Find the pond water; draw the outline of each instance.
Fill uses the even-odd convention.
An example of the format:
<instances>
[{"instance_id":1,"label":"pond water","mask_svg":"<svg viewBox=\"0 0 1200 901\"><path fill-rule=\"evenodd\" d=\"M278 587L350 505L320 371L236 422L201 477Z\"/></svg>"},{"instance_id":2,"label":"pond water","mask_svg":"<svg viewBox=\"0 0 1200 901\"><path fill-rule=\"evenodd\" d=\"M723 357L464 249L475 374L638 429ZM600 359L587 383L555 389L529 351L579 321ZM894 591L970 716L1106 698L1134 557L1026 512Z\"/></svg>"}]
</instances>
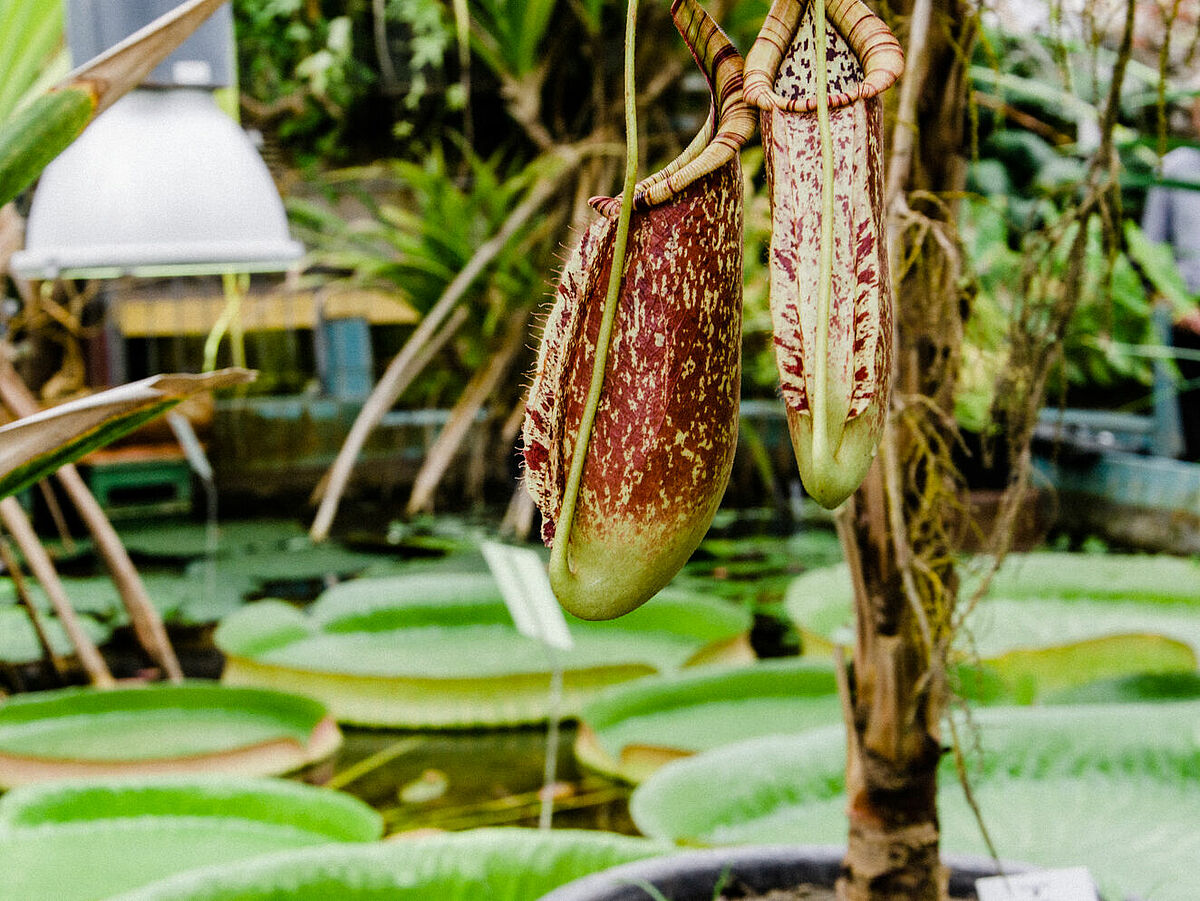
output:
<instances>
[{"instance_id":1,"label":"pond water","mask_svg":"<svg viewBox=\"0 0 1200 901\"><path fill-rule=\"evenodd\" d=\"M507 825L536 826L539 818L546 747L546 730L538 727L502 730L434 733L385 730L345 729L345 743L336 760L330 783L365 800L384 815L389 833L432 828L455 830L480 826ZM631 788L580 770L572 754L575 726L564 724L558 749L553 821L554 827L596 828L636 835L626 807Z\"/></svg>"},{"instance_id":2,"label":"pond water","mask_svg":"<svg viewBox=\"0 0 1200 901\"><path fill-rule=\"evenodd\" d=\"M308 542L302 522L279 519L224 520L215 531L211 522L184 521L117 524L123 538L166 622L187 677L213 679L219 678L224 659L211 642L217 620L250 600L265 597L284 599L303 608L331 584L364 575L388 575L420 568L449 555L470 567L478 540L491 532L491 525L450 517L364 531L362 520L342 541L315 546ZM345 728L345 742L334 761L307 775L313 781L326 781L363 799L385 815L389 832L495 825L538 825L546 750L546 729L529 727L485 731L415 732ZM753 641L761 657L794 652L795 635L775 613L787 582L804 568L837 553L831 530L817 527L800 536L779 533L774 519L749 517L721 522L679 579L686 585L750 608L757 614ZM630 788L580 769L573 754L574 723L565 723L557 747L553 825L636 833L626 809ZM123 619L118 600L86 538L55 548L72 599L86 595L86 613L111 631L102 649L118 679L145 672L146 658ZM27 663L21 684L0 686L12 690L53 687L55 678Z\"/></svg>"}]
</instances>

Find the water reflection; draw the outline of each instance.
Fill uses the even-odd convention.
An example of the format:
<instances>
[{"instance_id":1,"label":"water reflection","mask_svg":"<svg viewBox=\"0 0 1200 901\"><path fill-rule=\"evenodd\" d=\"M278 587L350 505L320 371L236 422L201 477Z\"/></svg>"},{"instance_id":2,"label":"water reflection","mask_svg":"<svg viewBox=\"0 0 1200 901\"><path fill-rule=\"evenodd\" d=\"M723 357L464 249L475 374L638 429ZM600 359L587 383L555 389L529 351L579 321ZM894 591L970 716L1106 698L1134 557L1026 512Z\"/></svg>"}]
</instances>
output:
<instances>
[{"instance_id":1,"label":"water reflection","mask_svg":"<svg viewBox=\"0 0 1200 901\"><path fill-rule=\"evenodd\" d=\"M332 783L367 802L384 814L389 834L427 829L455 830L490 825L537 826L547 733L541 728L435 733L345 728L345 742L336 761ZM558 754L553 827L601 829L628 834L638 834L628 815L629 787L581 770L571 751L576 731L574 724L564 724ZM432 783L441 780L445 788L434 793L406 792L407 801L400 796L404 788L422 780Z\"/></svg>"}]
</instances>

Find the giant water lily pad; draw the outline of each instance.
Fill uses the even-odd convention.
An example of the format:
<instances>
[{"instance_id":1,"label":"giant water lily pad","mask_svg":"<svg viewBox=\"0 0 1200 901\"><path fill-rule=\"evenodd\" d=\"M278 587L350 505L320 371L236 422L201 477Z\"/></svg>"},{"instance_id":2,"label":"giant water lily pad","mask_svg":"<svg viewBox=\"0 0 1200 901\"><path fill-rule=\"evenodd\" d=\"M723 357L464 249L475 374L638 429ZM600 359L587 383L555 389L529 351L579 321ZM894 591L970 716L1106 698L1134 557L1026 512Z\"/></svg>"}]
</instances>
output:
<instances>
[{"instance_id":1,"label":"giant water lily pad","mask_svg":"<svg viewBox=\"0 0 1200 901\"><path fill-rule=\"evenodd\" d=\"M192 625L213 623L244 603L245 596L258 587L255 581L224 570L218 563L210 573L202 560L178 574L154 572L142 574L141 579L149 599L166 621L177 624ZM108 576L63 577L60 581L72 608L91 622L84 627L98 634L92 638L102 644L114 627L127 624L128 616L117 588ZM39 609L49 612L52 608L44 591L38 583L29 579L30 594ZM16 604L16 599L0 586L0 611Z\"/></svg>"},{"instance_id":2,"label":"giant water lily pad","mask_svg":"<svg viewBox=\"0 0 1200 901\"><path fill-rule=\"evenodd\" d=\"M61 582L73 609L77 612L110 624L124 614L119 594L111 579L104 577L74 578L63 577ZM39 611L52 612L52 606L47 595L38 582L29 577L26 581L29 595ZM0 606L15 606L18 602L15 591L8 582L0 586Z\"/></svg>"},{"instance_id":3,"label":"giant water lily pad","mask_svg":"<svg viewBox=\"0 0 1200 901\"><path fill-rule=\"evenodd\" d=\"M514 828L494 828L364 846L325 847L270 855L232 866L207 867L178 875L109 901L274 901L282 898L337 899L341 901L464 901L529 901L583 875L664 852L669 848L657 842L594 831L556 830L551 832Z\"/></svg>"},{"instance_id":4,"label":"giant water lily pad","mask_svg":"<svg viewBox=\"0 0 1200 901\"><path fill-rule=\"evenodd\" d=\"M1105 680L1099 680L1061 692L1050 699L1050 703L1110 703L1119 702L1200 699L1200 671L1172 673L1146 673Z\"/></svg>"},{"instance_id":5,"label":"giant water lily pad","mask_svg":"<svg viewBox=\"0 0 1200 901\"><path fill-rule=\"evenodd\" d=\"M340 731L319 702L292 694L196 682L179 685L159 684L102 691L76 688L14 696L0 705L0 786L6 787L56 778L170 772L233 772L245 774L285 773L330 756L341 743Z\"/></svg>"},{"instance_id":6,"label":"giant water lily pad","mask_svg":"<svg viewBox=\"0 0 1200 901\"><path fill-rule=\"evenodd\" d=\"M683 587L694 587L715 592L726 598L741 600L753 598L760 603L773 603L781 599L790 581L806 569L832 564L842 559L842 552L833 529L809 529L786 535L764 535L736 538L709 537L702 542L673 584Z\"/></svg>"},{"instance_id":7,"label":"giant water lily pad","mask_svg":"<svg viewBox=\"0 0 1200 901\"><path fill-rule=\"evenodd\" d=\"M219 568L221 572L245 580L254 580L261 584L307 580L336 581L361 574L372 568L390 564L399 565L394 559L384 555L363 553L333 544L314 544L305 537L285 541L277 551L233 555L222 560Z\"/></svg>"},{"instance_id":8,"label":"giant water lily pad","mask_svg":"<svg viewBox=\"0 0 1200 901\"><path fill-rule=\"evenodd\" d=\"M1046 708L993 708L976 712L972 728L959 724L964 740L983 749L979 754L968 751L972 788L1000 856L1051 866L1086 865L1115 898L1132 894L1164 901L1183 901L1195 894L1191 885L1178 885L1178 863L1200 854L1200 836L1195 827L1200 801L1200 700ZM662 767L634 792L630 810L638 826L646 835L692 844L722 844L762 842L836 842L845 835L844 730L836 726L733 743ZM941 770L943 845L949 851L988 852L948 760Z\"/></svg>"},{"instance_id":9,"label":"giant water lily pad","mask_svg":"<svg viewBox=\"0 0 1200 901\"><path fill-rule=\"evenodd\" d=\"M219 521L214 528L203 522L185 522L171 523L169 528L163 528L161 524L130 523L118 527L123 543L132 555L153 560L179 561L204 557L213 552L220 556L235 556L251 554L273 554L281 551L290 543L304 540L305 531L301 523L289 520L263 518L261 519Z\"/></svg>"},{"instance_id":10,"label":"giant water lily pad","mask_svg":"<svg viewBox=\"0 0 1200 901\"><path fill-rule=\"evenodd\" d=\"M1121 633L1039 648L1013 650L990 657L979 663L977 671L964 667L965 677L959 688L970 697L972 680L977 673L994 682L999 689L998 695L990 700L1014 703L1042 702L1097 682L1106 682L1138 675L1181 676L1196 670L1197 654L1189 643L1157 634Z\"/></svg>"},{"instance_id":11,"label":"giant water lily pad","mask_svg":"<svg viewBox=\"0 0 1200 901\"><path fill-rule=\"evenodd\" d=\"M645 678L610 688L584 706L575 747L577 758L593 769L636 783L670 760L748 737L791 732L811 726L840 722L841 707L832 666L793 658L715 671L709 669Z\"/></svg>"},{"instance_id":12,"label":"giant water lily pad","mask_svg":"<svg viewBox=\"0 0 1200 901\"><path fill-rule=\"evenodd\" d=\"M383 832L379 815L349 795L281 780L206 776L170 779L56 783L17 789L0 799L0 880L5 897L27 901L85 901L106 898L185 870L211 864L224 866L263 854L329 843L373 841Z\"/></svg>"},{"instance_id":13,"label":"giant water lily pad","mask_svg":"<svg viewBox=\"0 0 1200 901\"><path fill-rule=\"evenodd\" d=\"M286 687L324 700L339 720L369 725L456 727L534 722L547 717L550 661L543 646L518 634L489 574L430 570L418 574L347 582L324 593L306 614L284 603L267 601L247 606L221 621L215 641L228 658L223 678L228 684ZM635 612L611 622L586 622L568 617L576 648L557 654L564 671L563 715L574 715L585 700L603 686L700 662L746 662L754 657L748 646L749 615L735 606L699 595L664 592Z\"/></svg>"},{"instance_id":14,"label":"giant water lily pad","mask_svg":"<svg viewBox=\"0 0 1200 901\"><path fill-rule=\"evenodd\" d=\"M1143 672L1175 672L1194 669L1200 650L1200 564L1179 558L1143 555L1094 555L1059 553L1011 554L998 571L989 592L972 611L966 623L967 645L1019 700L1030 701L1046 692L1061 691L1095 679L1110 679ZM835 639L845 639L852 620L851 587L848 569L843 565L807 572L789 585L786 610L810 645L820 649ZM963 566L964 582L961 597L969 597L978 583L979 564L969 562Z\"/></svg>"},{"instance_id":15,"label":"giant water lily pad","mask_svg":"<svg viewBox=\"0 0 1200 901\"><path fill-rule=\"evenodd\" d=\"M44 658L44 650L27 612L24 608L4 605L0 600L0 661L13 664L30 663ZM41 618L49 644L56 654L66 657L74 652L74 648L60 621L49 613L44 613ZM77 617L83 630L94 643L106 641L112 630L86 614Z\"/></svg>"}]
</instances>

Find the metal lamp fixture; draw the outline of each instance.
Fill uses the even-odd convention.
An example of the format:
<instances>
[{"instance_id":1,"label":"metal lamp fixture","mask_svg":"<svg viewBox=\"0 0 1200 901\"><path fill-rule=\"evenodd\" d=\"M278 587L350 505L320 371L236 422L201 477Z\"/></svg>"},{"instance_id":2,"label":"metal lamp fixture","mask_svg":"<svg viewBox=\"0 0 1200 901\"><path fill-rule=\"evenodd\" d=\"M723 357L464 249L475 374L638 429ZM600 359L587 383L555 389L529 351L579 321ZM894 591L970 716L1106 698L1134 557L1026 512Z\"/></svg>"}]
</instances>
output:
<instances>
[{"instance_id":1,"label":"metal lamp fixture","mask_svg":"<svg viewBox=\"0 0 1200 901\"><path fill-rule=\"evenodd\" d=\"M43 174L34 195L27 224L25 250L12 256L12 270L25 278L197 275L286 269L303 254L303 246L290 238L282 203L266 166L246 134L217 105L211 89L232 83L232 15L226 5L156 70L145 83L100 116ZM76 60L86 60L175 6L175 0L69 0L67 37Z\"/></svg>"}]
</instances>

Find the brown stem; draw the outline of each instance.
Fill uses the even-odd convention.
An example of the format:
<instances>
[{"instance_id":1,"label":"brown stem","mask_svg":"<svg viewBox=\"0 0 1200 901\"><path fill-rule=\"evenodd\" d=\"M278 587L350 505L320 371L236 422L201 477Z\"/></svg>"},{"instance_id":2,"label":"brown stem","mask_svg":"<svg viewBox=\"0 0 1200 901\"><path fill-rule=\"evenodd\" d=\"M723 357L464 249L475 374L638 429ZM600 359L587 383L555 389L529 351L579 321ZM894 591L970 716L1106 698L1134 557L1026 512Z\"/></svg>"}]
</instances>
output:
<instances>
[{"instance_id":1,"label":"brown stem","mask_svg":"<svg viewBox=\"0 0 1200 901\"><path fill-rule=\"evenodd\" d=\"M172 681L182 681L183 674L158 611L150 601L142 581L120 538L74 465L60 467L56 475L93 538L125 606L139 642ZM39 412L39 404L6 358L0 355L0 402L19 418Z\"/></svg>"},{"instance_id":2,"label":"brown stem","mask_svg":"<svg viewBox=\"0 0 1200 901\"><path fill-rule=\"evenodd\" d=\"M510 115L521 127L540 152L550 152L555 146L555 140L541 120L541 95L544 79L544 72L540 68L517 79L501 73L501 93L505 100L507 109Z\"/></svg>"},{"instance_id":3,"label":"brown stem","mask_svg":"<svg viewBox=\"0 0 1200 901\"><path fill-rule=\"evenodd\" d=\"M917 103L926 77L928 61L926 50L932 12L932 0L916 0L909 20L909 43L905 55L908 61L906 71L900 81L896 123L892 136L892 147L888 168L888 180L885 195L885 209L889 209L902 196L903 188L909 182L914 150L918 137Z\"/></svg>"},{"instance_id":4,"label":"brown stem","mask_svg":"<svg viewBox=\"0 0 1200 901\"><path fill-rule=\"evenodd\" d=\"M41 615L30 593L16 557L12 552L7 540L0 536L0 561L4 566L12 582L20 602L26 611L33 629L43 650L46 659L60 682L65 681L65 666L62 660L55 652L47 634Z\"/></svg>"},{"instance_id":5,"label":"brown stem","mask_svg":"<svg viewBox=\"0 0 1200 901\"><path fill-rule=\"evenodd\" d=\"M398 89L398 79L392 59L387 37L386 0L372 0L372 18L374 47L382 78L385 93L395 93Z\"/></svg>"},{"instance_id":6,"label":"brown stem","mask_svg":"<svg viewBox=\"0 0 1200 901\"><path fill-rule=\"evenodd\" d=\"M909 23L906 72L900 94L887 191L891 208L889 244L896 262L895 402L882 450L849 509L839 514L839 530L854 577L856 622L847 767L847 794L850 829L839 898L855 901L939 901L947 895L947 875L938 854L937 771L942 752L941 717L946 707L945 642L957 592L948 512L962 502L947 448L954 446L952 404L963 328L952 209L936 199L962 189L966 85L964 67L974 30L973 13L956 0L903 0L893 7L896 17Z\"/></svg>"},{"instance_id":7,"label":"brown stem","mask_svg":"<svg viewBox=\"0 0 1200 901\"><path fill-rule=\"evenodd\" d=\"M525 484L523 474L518 480L505 512L498 527L498 533L502 536L510 536L521 541L527 540L532 530L536 506Z\"/></svg>"},{"instance_id":8,"label":"brown stem","mask_svg":"<svg viewBox=\"0 0 1200 901\"><path fill-rule=\"evenodd\" d=\"M81 625L51 560L38 538L23 509L15 498L10 497L0 501L0 519L20 550L33 575L45 592L93 685L100 688L111 688L116 684L102 656ZM14 583L20 574L14 568L9 571L16 572Z\"/></svg>"},{"instance_id":9,"label":"brown stem","mask_svg":"<svg viewBox=\"0 0 1200 901\"><path fill-rule=\"evenodd\" d=\"M859 624L854 660L851 725L846 774L850 829L843 877L838 883L838 895L847 901L937 901L945 897L947 876L938 856L939 828L936 809L936 775L941 749L938 721L944 703L936 687L925 678L931 660L920 637L913 606L901 587L890 530L884 467L876 464L869 473L852 516L853 544L859 565L856 581L856 618Z\"/></svg>"},{"instance_id":10,"label":"brown stem","mask_svg":"<svg viewBox=\"0 0 1200 901\"><path fill-rule=\"evenodd\" d=\"M56 474L92 537L128 612L136 636L142 647L161 668L171 682L181 682L183 678L182 670L168 636L160 613L153 605L137 570L116 531L75 467L65 466Z\"/></svg>"},{"instance_id":11,"label":"brown stem","mask_svg":"<svg viewBox=\"0 0 1200 901\"><path fill-rule=\"evenodd\" d=\"M469 288L507 244L509 240L558 190L566 176L577 168L582 157L574 153L555 177L545 180L516 207L492 238L482 244L423 318L402 349L390 363L361 410L327 475L327 486L310 530L311 540L319 542L326 539L355 462L367 438L407 385L406 375L410 362L432 338L445 318L455 309Z\"/></svg>"},{"instance_id":12,"label":"brown stem","mask_svg":"<svg viewBox=\"0 0 1200 901\"><path fill-rule=\"evenodd\" d=\"M450 417L427 454L415 481L405 512L410 516L423 511L432 511L434 495L455 454L465 439L482 406L492 394L524 344L525 332L530 310L526 309L511 316L509 328L502 343L486 364L480 368L470 380L452 411Z\"/></svg>"}]
</instances>

